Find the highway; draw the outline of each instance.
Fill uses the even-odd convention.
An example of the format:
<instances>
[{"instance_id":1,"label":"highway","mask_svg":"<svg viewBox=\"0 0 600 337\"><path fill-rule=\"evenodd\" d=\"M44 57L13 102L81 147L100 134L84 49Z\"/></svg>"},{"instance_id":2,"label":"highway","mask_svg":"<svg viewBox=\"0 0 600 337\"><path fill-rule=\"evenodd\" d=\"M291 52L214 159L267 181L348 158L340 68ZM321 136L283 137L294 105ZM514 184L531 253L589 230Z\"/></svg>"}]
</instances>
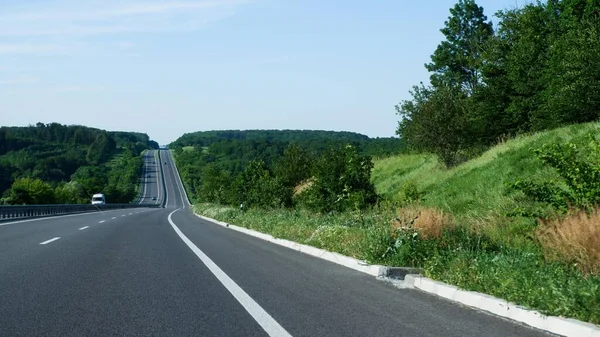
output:
<instances>
[{"instance_id":1,"label":"highway","mask_svg":"<svg viewBox=\"0 0 600 337\"><path fill-rule=\"evenodd\" d=\"M39 219L24 222L0 224L0 336L308 336L442 336L446 337L485 336L549 336L539 331L440 299L415 290L401 289L368 275L236 232L202 220L192 214L169 151L161 150L161 160L153 164L154 154L150 151L145 158L146 174L144 199L159 196L166 199L166 207L154 209L142 208ZM163 173L166 191L162 186Z\"/></svg>"}]
</instances>

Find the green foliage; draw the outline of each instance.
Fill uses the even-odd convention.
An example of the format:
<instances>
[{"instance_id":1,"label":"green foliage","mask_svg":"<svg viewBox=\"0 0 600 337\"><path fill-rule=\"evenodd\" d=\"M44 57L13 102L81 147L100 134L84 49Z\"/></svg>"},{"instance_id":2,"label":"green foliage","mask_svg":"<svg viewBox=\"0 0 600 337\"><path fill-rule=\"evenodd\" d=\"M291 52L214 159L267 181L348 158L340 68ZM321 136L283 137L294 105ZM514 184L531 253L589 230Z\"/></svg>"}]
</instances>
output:
<instances>
[{"instance_id":1,"label":"green foliage","mask_svg":"<svg viewBox=\"0 0 600 337\"><path fill-rule=\"evenodd\" d=\"M519 181L509 185L513 189L520 190L527 196L537 201L550 204L556 208L566 211L569 206L588 208L600 204L600 144L594 135L589 134L586 146L580 148L577 143L569 142L565 144L554 142L534 151L543 163L555 169L562 181L558 182L552 181L535 182L531 181ZM565 186L565 188L561 188L560 182Z\"/></svg>"},{"instance_id":2,"label":"green foliage","mask_svg":"<svg viewBox=\"0 0 600 337\"><path fill-rule=\"evenodd\" d=\"M284 185L280 179L272 174L264 161L256 160L251 162L241 174L236 179L233 186L237 200L240 204L244 204L244 208L255 207L287 207L291 206L292 200L292 189Z\"/></svg>"},{"instance_id":3,"label":"green foliage","mask_svg":"<svg viewBox=\"0 0 600 337\"><path fill-rule=\"evenodd\" d=\"M448 86L462 89L469 93L473 92L482 82L483 59L481 55L486 42L493 34L492 24L488 22L482 7L478 6L473 0L460 0L450 11L451 15L445 23L445 27L441 31L446 38L437 48L431 58L432 62L426 65L427 70L433 73L431 77L431 83L436 88Z\"/></svg>"},{"instance_id":4,"label":"green foliage","mask_svg":"<svg viewBox=\"0 0 600 337\"><path fill-rule=\"evenodd\" d=\"M197 194L199 199L202 201L210 201L218 204L222 203L227 204L233 203L232 182L232 178L228 171L226 171L220 168L214 163L208 163L202 170L201 186Z\"/></svg>"},{"instance_id":5,"label":"green foliage","mask_svg":"<svg viewBox=\"0 0 600 337\"><path fill-rule=\"evenodd\" d=\"M422 85L413 89L411 99L395 107L401 118L397 133L412 148L437 154L446 167L455 165L503 139L523 133L551 129L575 123L583 123L597 120L600 116L600 21L600 2L580 0L537 2L495 13L498 20L497 29L493 30L482 9L472 0L460 0L450 11L450 15L442 30L446 38L436 49L426 67L432 73L430 86ZM455 91L452 96L448 94L448 86ZM434 136L441 132L438 142Z\"/></svg>"},{"instance_id":6,"label":"green foliage","mask_svg":"<svg viewBox=\"0 0 600 337\"><path fill-rule=\"evenodd\" d=\"M109 164L114 158L120 158L123 154L128 157L135 157L150 146L151 142L146 134L129 132L110 132L82 126L68 126L55 123L46 124L38 122L35 126L23 127L0 127L0 194L5 193L16 179L24 177L38 178L50 184L55 190L58 196L56 202L73 202L74 198L80 201L85 197L85 203L89 202L90 195L67 198L61 188L74 177L85 181L81 185L85 192L102 190L107 186L109 177L108 173L112 168L104 168L103 172L91 171L82 168L91 165L102 167ZM121 195L118 199L123 200L135 190L138 182L136 177L131 179L130 172L126 179L131 183L126 189L123 185L119 188Z\"/></svg>"},{"instance_id":7,"label":"green foliage","mask_svg":"<svg viewBox=\"0 0 600 337\"><path fill-rule=\"evenodd\" d=\"M97 136L95 140L90 146L87 153L87 161L93 165L97 165L108 160L113 153L115 152L116 148L116 144L115 140L106 133L102 133Z\"/></svg>"},{"instance_id":8,"label":"green foliage","mask_svg":"<svg viewBox=\"0 0 600 337\"><path fill-rule=\"evenodd\" d=\"M19 205L24 204L28 205L33 204L50 204L54 203L54 192L51 186L40 179L34 178L18 178L12 185L9 193L10 199L10 203Z\"/></svg>"},{"instance_id":9,"label":"green foliage","mask_svg":"<svg viewBox=\"0 0 600 337\"><path fill-rule=\"evenodd\" d=\"M311 177L312 173L312 159L308 153L298 145L292 144L285 149L282 157L275 163L274 173L282 182L286 186L293 188L294 187L303 181Z\"/></svg>"},{"instance_id":10,"label":"green foliage","mask_svg":"<svg viewBox=\"0 0 600 337\"><path fill-rule=\"evenodd\" d=\"M85 194L84 190L82 185L76 181L70 181L72 182L61 184L55 188L55 194L56 202L60 204L80 204L89 203L90 195Z\"/></svg>"},{"instance_id":11,"label":"green foliage","mask_svg":"<svg viewBox=\"0 0 600 337\"><path fill-rule=\"evenodd\" d=\"M332 149L317 159L314 169L314 182L303 195L303 203L310 208L319 212L342 211L350 209L363 209L376 203L377 197L374 187L370 180L373 164L370 157L360 155L355 147L350 144L340 149Z\"/></svg>"},{"instance_id":12,"label":"green foliage","mask_svg":"<svg viewBox=\"0 0 600 337\"><path fill-rule=\"evenodd\" d=\"M207 152L216 157L228 157L232 160L241 160L242 165L256 158L262 159L271 165L271 159L278 157L288 145L294 144L312 154L325 152L331 147L335 147L350 143L359 147L362 153L366 155L381 157L399 153L403 150L404 144L400 139L391 137L383 138L370 138L361 134L350 132L307 130L224 130L220 131L205 131L185 134L170 144L170 148L180 148L190 146L207 149ZM232 167L227 168L232 172Z\"/></svg>"},{"instance_id":13,"label":"green foliage","mask_svg":"<svg viewBox=\"0 0 600 337\"><path fill-rule=\"evenodd\" d=\"M406 101L395 108L402 119L396 132L414 148L435 153L447 167L451 167L467 159L461 156L461 151L467 147L469 141L468 136L468 112L466 104L466 99L458 90L447 87L440 88L415 88L413 101Z\"/></svg>"},{"instance_id":14,"label":"green foliage","mask_svg":"<svg viewBox=\"0 0 600 337\"><path fill-rule=\"evenodd\" d=\"M406 181L402 189L399 194L400 198L401 201L410 203L420 201L422 197L422 193L419 191L418 187L414 181Z\"/></svg>"}]
</instances>

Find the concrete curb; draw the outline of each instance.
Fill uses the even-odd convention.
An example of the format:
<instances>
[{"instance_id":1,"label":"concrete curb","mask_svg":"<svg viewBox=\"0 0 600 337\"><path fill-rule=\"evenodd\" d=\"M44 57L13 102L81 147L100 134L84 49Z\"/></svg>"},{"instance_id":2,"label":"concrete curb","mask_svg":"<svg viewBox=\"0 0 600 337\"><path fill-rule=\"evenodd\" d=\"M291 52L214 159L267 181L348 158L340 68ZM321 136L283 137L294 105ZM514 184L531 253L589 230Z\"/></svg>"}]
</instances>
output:
<instances>
[{"instance_id":1,"label":"concrete curb","mask_svg":"<svg viewBox=\"0 0 600 337\"><path fill-rule=\"evenodd\" d=\"M564 336L573 337L600 337L600 327L592 324L576 320L553 316L546 316L534 310L529 310L495 297L486 294L470 291L462 290L457 287L450 285L421 276L422 275L406 275L405 280L406 285L465 305L474 308L489 312L495 315L517 321L541 330Z\"/></svg>"},{"instance_id":2,"label":"concrete curb","mask_svg":"<svg viewBox=\"0 0 600 337\"><path fill-rule=\"evenodd\" d=\"M198 214L194 212L196 216L202 219L242 233L262 239L269 242L295 250L313 256L356 270L377 277L384 277L388 275L389 269L388 267L377 265L370 265L363 261L336 253L306 245L283 239L279 239L267 234L241 227L233 225L210 218Z\"/></svg>"},{"instance_id":3,"label":"concrete curb","mask_svg":"<svg viewBox=\"0 0 600 337\"><path fill-rule=\"evenodd\" d=\"M377 277L387 277L404 279L404 285L410 288L415 288L464 305L484 311L528 325L535 328L563 336L572 337L600 337L600 326L573 319L551 316L546 316L534 310L529 310L495 297L477 292L462 290L455 286L450 285L424 277L418 274L410 274L410 272L419 272L412 268L400 268L377 265L369 265L363 261L325 250L287 240L275 238L268 234L233 225L200 215L194 212L195 215L202 219L261 239L359 271Z\"/></svg>"}]
</instances>

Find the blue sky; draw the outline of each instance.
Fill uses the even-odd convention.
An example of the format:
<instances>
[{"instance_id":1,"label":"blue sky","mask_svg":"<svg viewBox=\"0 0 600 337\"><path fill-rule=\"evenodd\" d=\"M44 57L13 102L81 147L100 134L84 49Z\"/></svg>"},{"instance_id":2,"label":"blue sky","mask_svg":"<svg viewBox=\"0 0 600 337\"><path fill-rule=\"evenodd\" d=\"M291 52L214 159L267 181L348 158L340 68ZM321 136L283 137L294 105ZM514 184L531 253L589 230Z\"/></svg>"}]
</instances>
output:
<instances>
[{"instance_id":1,"label":"blue sky","mask_svg":"<svg viewBox=\"0 0 600 337\"><path fill-rule=\"evenodd\" d=\"M1 0L0 8L0 125L29 125L39 121L86 125L105 129L144 132L163 145L188 132L217 129L314 129L355 131L372 136L393 136L398 120L394 108L395 103L410 97L408 92L413 85L429 79L423 65L444 36L439 32L455 0L414 1L402 0L185 0ZM489 18L498 10L520 5L524 0L479 0Z\"/></svg>"}]
</instances>

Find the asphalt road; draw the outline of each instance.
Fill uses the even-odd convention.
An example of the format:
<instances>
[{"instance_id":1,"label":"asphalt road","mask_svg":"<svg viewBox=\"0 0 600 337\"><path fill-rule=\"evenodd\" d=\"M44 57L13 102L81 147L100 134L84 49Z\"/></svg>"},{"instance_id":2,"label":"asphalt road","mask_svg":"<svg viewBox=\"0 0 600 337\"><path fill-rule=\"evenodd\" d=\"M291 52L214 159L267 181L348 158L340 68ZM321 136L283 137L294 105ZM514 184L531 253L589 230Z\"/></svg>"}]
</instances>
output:
<instances>
[{"instance_id":1,"label":"asphalt road","mask_svg":"<svg viewBox=\"0 0 600 337\"><path fill-rule=\"evenodd\" d=\"M145 197L160 195L166 199L166 208L153 209L143 208L40 219L26 222L0 224L0 336L445 336L548 336L543 333L493 316L462 307L415 290L400 289L367 275L200 220L191 213L168 151L161 151L161 160L151 168L152 159L146 158L149 175ZM161 168L164 172L166 191L162 190Z\"/></svg>"},{"instance_id":2,"label":"asphalt road","mask_svg":"<svg viewBox=\"0 0 600 337\"><path fill-rule=\"evenodd\" d=\"M161 163L158 160L156 154L157 150L150 150L143 156L144 166L142 178L141 196L139 202L142 203L160 203L162 198L159 187L162 184L160 171L159 171ZM153 196L157 198L156 200L152 200Z\"/></svg>"}]
</instances>

